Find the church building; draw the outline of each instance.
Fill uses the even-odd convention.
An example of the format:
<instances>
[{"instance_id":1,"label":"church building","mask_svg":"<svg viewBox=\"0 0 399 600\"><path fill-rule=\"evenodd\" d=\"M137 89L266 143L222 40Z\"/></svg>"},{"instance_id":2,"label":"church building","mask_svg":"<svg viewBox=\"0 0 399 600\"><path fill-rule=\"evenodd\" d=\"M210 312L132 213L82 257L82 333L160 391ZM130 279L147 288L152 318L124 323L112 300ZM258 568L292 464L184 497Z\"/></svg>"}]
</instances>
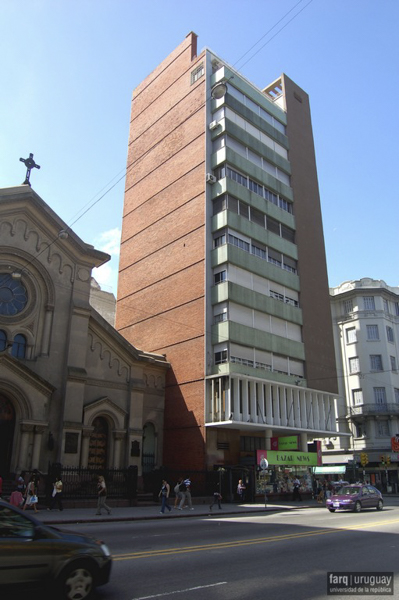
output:
<instances>
[{"instance_id":1,"label":"church building","mask_svg":"<svg viewBox=\"0 0 399 600\"><path fill-rule=\"evenodd\" d=\"M99 469L137 466L139 476L145 470L162 465L164 398L165 377L169 366L164 355L144 351L133 346L108 323L90 304L92 269L100 266L110 259L109 255L82 241L27 184L0 190L0 474L4 477L24 470L38 469L45 473L52 462L74 467L81 466Z\"/></svg>"}]
</instances>

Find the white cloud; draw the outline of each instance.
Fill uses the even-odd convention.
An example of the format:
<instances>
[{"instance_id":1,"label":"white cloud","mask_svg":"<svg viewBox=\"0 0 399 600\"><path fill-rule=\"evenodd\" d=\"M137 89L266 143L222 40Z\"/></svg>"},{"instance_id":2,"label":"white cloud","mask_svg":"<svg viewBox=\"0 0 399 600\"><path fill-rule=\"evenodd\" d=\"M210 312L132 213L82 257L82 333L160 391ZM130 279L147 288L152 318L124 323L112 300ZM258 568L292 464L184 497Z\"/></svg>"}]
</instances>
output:
<instances>
[{"instance_id":1,"label":"white cloud","mask_svg":"<svg viewBox=\"0 0 399 600\"><path fill-rule=\"evenodd\" d=\"M102 232L95 238L94 243L95 247L100 250L106 252L112 256L119 256L120 248L121 231L118 227L116 228Z\"/></svg>"},{"instance_id":2,"label":"white cloud","mask_svg":"<svg viewBox=\"0 0 399 600\"><path fill-rule=\"evenodd\" d=\"M94 268L92 274L103 290L117 294L117 289L120 247L121 230L118 227L113 229L99 233L94 240L94 244L95 248L111 255L110 261L98 268Z\"/></svg>"}]
</instances>

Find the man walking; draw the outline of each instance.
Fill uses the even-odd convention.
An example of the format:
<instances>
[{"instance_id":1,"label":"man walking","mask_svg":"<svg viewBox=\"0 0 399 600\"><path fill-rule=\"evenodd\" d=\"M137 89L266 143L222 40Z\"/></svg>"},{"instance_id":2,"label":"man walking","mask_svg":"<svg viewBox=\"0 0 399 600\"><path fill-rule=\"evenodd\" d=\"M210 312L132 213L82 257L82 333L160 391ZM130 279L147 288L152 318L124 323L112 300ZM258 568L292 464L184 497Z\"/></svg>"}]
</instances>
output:
<instances>
[{"instance_id":1,"label":"man walking","mask_svg":"<svg viewBox=\"0 0 399 600\"><path fill-rule=\"evenodd\" d=\"M192 506L191 489L191 480L188 478L186 478L180 487L180 489L182 493L182 498L179 507L179 511L180 509L181 511L184 506L185 501L187 500L188 506L190 510L195 510Z\"/></svg>"}]
</instances>

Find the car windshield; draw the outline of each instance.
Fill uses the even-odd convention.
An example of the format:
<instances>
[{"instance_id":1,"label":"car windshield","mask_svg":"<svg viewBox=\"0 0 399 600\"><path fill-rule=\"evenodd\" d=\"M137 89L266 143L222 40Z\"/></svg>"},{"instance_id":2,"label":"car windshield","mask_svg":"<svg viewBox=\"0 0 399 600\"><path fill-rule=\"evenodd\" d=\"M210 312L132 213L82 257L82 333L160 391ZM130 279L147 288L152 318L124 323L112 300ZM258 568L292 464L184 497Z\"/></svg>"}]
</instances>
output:
<instances>
[{"instance_id":1,"label":"car windshield","mask_svg":"<svg viewBox=\"0 0 399 600\"><path fill-rule=\"evenodd\" d=\"M340 495L355 495L360 493L361 489L360 487L354 487L344 486L339 492Z\"/></svg>"}]
</instances>

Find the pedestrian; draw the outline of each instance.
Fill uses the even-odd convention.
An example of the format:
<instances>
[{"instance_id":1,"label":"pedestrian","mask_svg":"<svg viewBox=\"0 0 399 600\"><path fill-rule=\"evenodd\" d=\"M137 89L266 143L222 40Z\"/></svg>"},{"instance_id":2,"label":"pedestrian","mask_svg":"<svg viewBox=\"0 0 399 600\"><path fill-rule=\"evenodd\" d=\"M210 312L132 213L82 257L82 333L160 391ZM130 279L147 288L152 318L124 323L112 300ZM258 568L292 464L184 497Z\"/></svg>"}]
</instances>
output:
<instances>
[{"instance_id":1,"label":"pedestrian","mask_svg":"<svg viewBox=\"0 0 399 600\"><path fill-rule=\"evenodd\" d=\"M111 512L111 509L106 503L107 490L105 481L103 476L98 476L97 491L98 497L97 506L97 510L96 515L101 515L101 510L104 508L110 516Z\"/></svg>"},{"instance_id":2,"label":"pedestrian","mask_svg":"<svg viewBox=\"0 0 399 600\"><path fill-rule=\"evenodd\" d=\"M245 500L245 495L246 487L242 480L243 479L239 479L237 487L237 492L239 499L239 500L242 504Z\"/></svg>"},{"instance_id":3,"label":"pedestrian","mask_svg":"<svg viewBox=\"0 0 399 600\"><path fill-rule=\"evenodd\" d=\"M182 492L182 498L180 502L179 508L181 511L184 506L185 501L187 501L190 510L195 510L192 506L191 489L191 480L187 477L182 483L180 487L180 491Z\"/></svg>"},{"instance_id":4,"label":"pedestrian","mask_svg":"<svg viewBox=\"0 0 399 600\"><path fill-rule=\"evenodd\" d=\"M180 485L182 484L183 480L183 478L179 478L174 488L175 498L174 505L174 509L177 509L182 496L181 492L180 491Z\"/></svg>"},{"instance_id":5,"label":"pedestrian","mask_svg":"<svg viewBox=\"0 0 399 600\"><path fill-rule=\"evenodd\" d=\"M317 479L313 479L312 488L312 497L313 499L317 499L318 491L318 481Z\"/></svg>"},{"instance_id":6,"label":"pedestrian","mask_svg":"<svg viewBox=\"0 0 399 600\"><path fill-rule=\"evenodd\" d=\"M10 504L19 508L21 508L22 507L24 502L24 498L20 490L16 489L11 493L11 495L9 501Z\"/></svg>"},{"instance_id":7,"label":"pedestrian","mask_svg":"<svg viewBox=\"0 0 399 600\"><path fill-rule=\"evenodd\" d=\"M222 496L219 491L218 488L213 494L213 500L209 507L212 512L212 510L214 505L217 503L220 510L222 509L221 504Z\"/></svg>"},{"instance_id":8,"label":"pedestrian","mask_svg":"<svg viewBox=\"0 0 399 600\"><path fill-rule=\"evenodd\" d=\"M23 508L24 512L28 506L33 507L35 513L39 512L37 509L38 498L37 493L37 483L35 475L33 473L26 488L25 495L25 503Z\"/></svg>"},{"instance_id":9,"label":"pedestrian","mask_svg":"<svg viewBox=\"0 0 399 600\"><path fill-rule=\"evenodd\" d=\"M323 501L323 489L322 485L320 481L318 481L317 486L317 501L318 503L322 503Z\"/></svg>"},{"instance_id":10,"label":"pedestrian","mask_svg":"<svg viewBox=\"0 0 399 600\"><path fill-rule=\"evenodd\" d=\"M18 478L17 477L16 488L18 490L24 495L26 489L25 478L25 471L22 471Z\"/></svg>"},{"instance_id":11,"label":"pedestrian","mask_svg":"<svg viewBox=\"0 0 399 600\"><path fill-rule=\"evenodd\" d=\"M298 478L296 477L293 482L293 495L292 500L295 501L297 500L302 501L301 495L300 492L300 488L301 484Z\"/></svg>"},{"instance_id":12,"label":"pedestrian","mask_svg":"<svg viewBox=\"0 0 399 600\"><path fill-rule=\"evenodd\" d=\"M160 514L164 514L165 510L166 507L170 513L172 510L168 502L168 500L170 492L170 487L167 481L166 480L162 480L162 485L159 493L159 497L160 497L162 502Z\"/></svg>"},{"instance_id":13,"label":"pedestrian","mask_svg":"<svg viewBox=\"0 0 399 600\"><path fill-rule=\"evenodd\" d=\"M51 498L50 507L47 509L52 511L57 503L58 507L59 511L63 511L62 497L63 489L63 484L60 477L56 477L56 479L53 485L52 497Z\"/></svg>"}]
</instances>

